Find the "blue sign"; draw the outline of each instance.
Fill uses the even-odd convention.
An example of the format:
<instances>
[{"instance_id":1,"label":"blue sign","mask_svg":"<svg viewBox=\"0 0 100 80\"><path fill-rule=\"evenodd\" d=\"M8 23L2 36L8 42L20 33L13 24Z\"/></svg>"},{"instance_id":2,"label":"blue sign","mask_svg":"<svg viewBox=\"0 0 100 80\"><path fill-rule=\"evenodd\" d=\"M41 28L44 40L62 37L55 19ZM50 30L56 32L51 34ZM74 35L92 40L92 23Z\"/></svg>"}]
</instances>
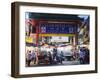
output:
<instances>
[{"instance_id":1,"label":"blue sign","mask_svg":"<svg viewBox=\"0 0 100 80\"><path fill-rule=\"evenodd\" d=\"M70 33L68 34L73 33L77 32L77 25L75 24L71 24L57 23L51 23L53 24L49 23L47 24L42 24L39 26L40 28L39 32L42 33Z\"/></svg>"}]
</instances>

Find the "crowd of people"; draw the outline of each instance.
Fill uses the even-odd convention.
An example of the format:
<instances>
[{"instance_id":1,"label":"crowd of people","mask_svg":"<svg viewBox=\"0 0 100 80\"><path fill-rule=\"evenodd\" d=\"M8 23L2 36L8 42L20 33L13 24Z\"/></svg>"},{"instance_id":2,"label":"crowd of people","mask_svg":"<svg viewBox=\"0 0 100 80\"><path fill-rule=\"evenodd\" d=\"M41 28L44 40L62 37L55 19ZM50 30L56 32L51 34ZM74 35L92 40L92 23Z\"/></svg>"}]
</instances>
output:
<instances>
[{"instance_id":1,"label":"crowd of people","mask_svg":"<svg viewBox=\"0 0 100 80\"><path fill-rule=\"evenodd\" d=\"M52 52L48 51L49 52L45 52L41 51L38 55L39 56L35 55L38 54L33 50L34 51L29 51L28 49L26 57L27 66L30 66L30 63L33 62L35 64L37 64L36 61L37 60L36 57L38 57L38 64L42 64L42 63L47 64L54 64L61 63L62 64L63 59L64 61L64 55L62 50L60 54L57 53L57 48L54 48Z\"/></svg>"},{"instance_id":2,"label":"crowd of people","mask_svg":"<svg viewBox=\"0 0 100 80\"><path fill-rule=\"evenodd\" d=\"M40 51L38 55L37 56L37 52L33 50L31 51L29 51L28 49L26 58L27 66L31 66L30 65L32 61L34 64L60 64L58 63L63 64L63 60L64 62L66 60L67 62L66 56L65 56L63 51L60 51L59 54L57 48L55 48L51 51L46 52L48 51ZM70 60L75 61L76 60L80 62L80 64L89 64L89 49L84 47L81 47L79 50L79 51L76 49L72 51L74 53L70 56L73 56L71 57L72 59ZM38 57L38 61L37 59Z\"/></svg>"}]
</instances>

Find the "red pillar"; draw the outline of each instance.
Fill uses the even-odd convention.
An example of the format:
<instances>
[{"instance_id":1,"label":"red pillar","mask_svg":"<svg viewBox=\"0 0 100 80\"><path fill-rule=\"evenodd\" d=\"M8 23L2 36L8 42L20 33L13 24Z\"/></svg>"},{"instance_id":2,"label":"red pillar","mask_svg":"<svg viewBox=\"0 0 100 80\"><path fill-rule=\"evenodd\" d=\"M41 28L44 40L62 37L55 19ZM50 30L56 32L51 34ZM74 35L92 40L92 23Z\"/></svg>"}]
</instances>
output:
<instances>
[{"instance_id":1,"label":"red pillar","mask_svg":"<svg viewBox=\"0 0 100 80\"><path fill-rule=\"evenodd\" d=\"M38 64L38 52L39 54L38 49L38 39L39 37L38 26L36 26L36 64Z\"/></svg>"},{"instance_id":2,"label":"red pillar","mask_svg":"<svg viewBox=\"0 0 100 80\"><path fill-rule=\"evenodd\" d=\"M36 47L38 47L38 40L39 36L38 25L36 28Z\"/></svg>"},{"instance_id":3,"label":"red pillar","mask_svg":"<svg viewBox=\"0 0 100 80\"><path fill-rule=\"evenodd\" d=\"M38 49L38 43L39 33L38 29L39 25L38 27L38 21L34 19L32 21L32 26L33 24L36 28L36 64L38 64L38 52L39 54Z\"/></svg>"}]
</instances>

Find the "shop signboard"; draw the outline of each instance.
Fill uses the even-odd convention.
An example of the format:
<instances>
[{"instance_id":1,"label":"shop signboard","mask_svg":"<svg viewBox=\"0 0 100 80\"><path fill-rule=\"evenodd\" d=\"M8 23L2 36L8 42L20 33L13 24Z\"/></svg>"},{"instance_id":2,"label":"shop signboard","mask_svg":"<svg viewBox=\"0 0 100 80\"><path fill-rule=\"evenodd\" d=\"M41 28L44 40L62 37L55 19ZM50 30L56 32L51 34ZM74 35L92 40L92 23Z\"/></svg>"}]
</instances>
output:
<instances>
[{"instance_id":1,"label":"shop signboard","mask_svg":"<svg viewBox=\"0 0 100 80\"><path fill-rule=\"evenodd\" d=\"M66 24L60 23L52 23L48 24L42 24L39 26L40 28L39 32L42 33L60 33L65 34L68 33L66 34L76 33L77 31L77 25L73 24L64 23Z\"/></svg>"}]
</instances>

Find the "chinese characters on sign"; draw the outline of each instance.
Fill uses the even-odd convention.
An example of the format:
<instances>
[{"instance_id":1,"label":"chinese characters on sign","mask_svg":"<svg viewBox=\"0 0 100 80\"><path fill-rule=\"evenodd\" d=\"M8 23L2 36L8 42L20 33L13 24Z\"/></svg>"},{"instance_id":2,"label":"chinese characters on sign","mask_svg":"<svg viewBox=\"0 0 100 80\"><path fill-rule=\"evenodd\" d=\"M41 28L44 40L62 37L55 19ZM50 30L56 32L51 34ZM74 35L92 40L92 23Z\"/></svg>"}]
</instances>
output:
<instances>
[{"instance_id":1,"label":"chinese characters on sign","mask_svg":"<svg viewBox=\"0 0 100 80\"><path fill-rule=\"evenodd\" d=\"M65 33L69 34L72 33L76 33L77 31L77 25L73 24L69 24L59 23L61 24L55 23L49 23L45 24L40 24L39 28L40 26L40 28L39 32L42 33Z\"/></svg>"}]
</instances>

